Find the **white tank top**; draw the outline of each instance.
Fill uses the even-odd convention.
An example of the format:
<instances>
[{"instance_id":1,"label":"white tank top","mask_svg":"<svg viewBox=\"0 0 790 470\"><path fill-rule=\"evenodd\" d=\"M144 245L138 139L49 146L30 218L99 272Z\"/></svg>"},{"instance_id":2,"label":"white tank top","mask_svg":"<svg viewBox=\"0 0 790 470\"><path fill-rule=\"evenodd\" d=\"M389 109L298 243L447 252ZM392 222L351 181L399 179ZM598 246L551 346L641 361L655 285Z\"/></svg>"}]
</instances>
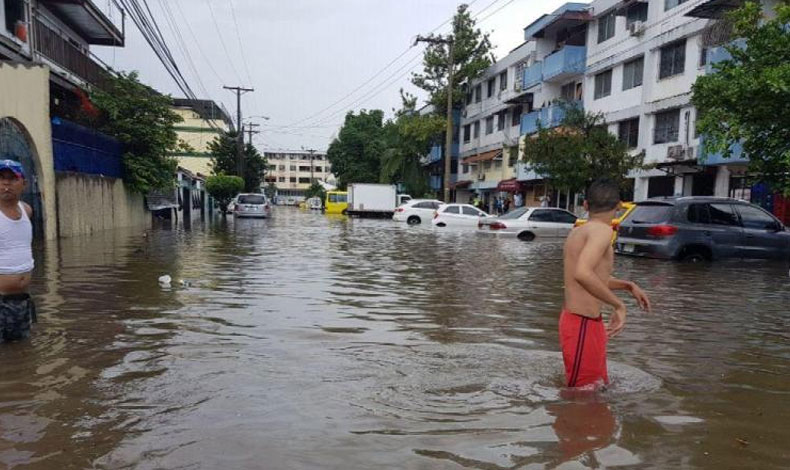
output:
<instances>
[{"instance_id":1,"label":"white tank top","mask_svg":"<svg viewBox=\"0 0 790 470\"><path fill-rule=\"evenodd\" d=\"M0 210L0 275L17 274L23 274L32 271L34 267L34 262L32 254L32 225L23 204L19 202L19 209L21 213L21 217L17 220L11 219Z\"/></svg>"}]
</instances>

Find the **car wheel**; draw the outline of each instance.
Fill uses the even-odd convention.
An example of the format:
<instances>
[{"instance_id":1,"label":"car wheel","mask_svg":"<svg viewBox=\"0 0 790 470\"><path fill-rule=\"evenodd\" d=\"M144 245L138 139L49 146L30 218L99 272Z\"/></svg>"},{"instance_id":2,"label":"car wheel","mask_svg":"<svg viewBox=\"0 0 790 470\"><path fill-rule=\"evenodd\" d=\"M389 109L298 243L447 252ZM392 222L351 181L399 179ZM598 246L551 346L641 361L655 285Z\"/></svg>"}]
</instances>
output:
<instances>
[{"instance_id":1,"label":"car wheel","mask_svg":"<svg viewBox=\"0 0 790 470\"><path fill-rule=\"evenodd\" d=\"M408 216L407 223L409 225L417 225L421 223L421 221L420 217L416 216L410 216L409 218Z\"/></svg>"},{"instance_id":2,"label":"car wheel","mask_svg":"<svg viewBox=\"0 0 790 470\"><path fill-rule=\"evenodd\" d=\"M446 227L446 224L442 222L436 224L437 227Z\"/></svg>"},{"instance_id":3,"label":"car wheel","mask_svg":"<svg viewBox=\"0 0 790 470\"><path fill-rule=\"evenodd\" d=\"M345 209L341 212L341 216L342 215L346 216L347 214L347 209Z\"/></svg>"},{"instance_id":4,"label":"car wheel","mask_svg":"<svg viewBox=\"0 0 790 470\"><path fill-rule=\"evenodd\" d=\"M680 261L688 263L700 263L710 261L711 257L709 253L705 250L701 248L696 248L692 247L690 248L685 248L681 253L679 257Z\"/></svg>"},{"instance_id":5,"label":"car wheel","mask_svg":"<svg viewBox=\"0 0 790 470\"><path fill-rule=\"evenodd\" d=\"M530 232L523 232L519 233L517 238L522 241L526 241L528 242L532 241L536 238L535 237L534 233Z\"/></svg>"}]
</instances>

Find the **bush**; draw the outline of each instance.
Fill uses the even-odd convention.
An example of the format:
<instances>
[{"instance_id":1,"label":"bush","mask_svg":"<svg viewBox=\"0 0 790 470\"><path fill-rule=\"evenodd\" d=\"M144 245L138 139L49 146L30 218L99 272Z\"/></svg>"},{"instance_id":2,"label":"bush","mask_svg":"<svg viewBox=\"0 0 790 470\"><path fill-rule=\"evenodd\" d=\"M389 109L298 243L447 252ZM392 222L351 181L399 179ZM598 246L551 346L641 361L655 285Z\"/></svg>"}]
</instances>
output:
<instances>
[{"instance_id":1,"label":"bush","mask_svg":"<svg viewBox=\"0 0 790 470\"><path fill-rule=\"evenodd\" d=\"M232 199L244 189L244 180L240 177L221 174L219 175L209 176L206 181L206 190L213 198L217 200L220 205L221 210L223 214L227 214L227 208Z\"/></svg>"}]
</instances>

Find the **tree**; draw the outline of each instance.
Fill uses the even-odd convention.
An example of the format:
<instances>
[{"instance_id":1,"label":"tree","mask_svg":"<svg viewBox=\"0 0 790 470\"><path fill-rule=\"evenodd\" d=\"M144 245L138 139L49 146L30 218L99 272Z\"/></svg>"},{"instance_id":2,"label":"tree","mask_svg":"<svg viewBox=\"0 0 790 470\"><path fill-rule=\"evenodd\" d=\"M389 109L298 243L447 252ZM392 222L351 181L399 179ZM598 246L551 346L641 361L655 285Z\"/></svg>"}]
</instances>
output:
<instances>
[{"instance_id":1,"label":"tree","mask_svg":"<svg viewBox=\"0 0 790 470\"><path fill-rule=\"evenodd\" d=\"M420 160L429 152L431 146L436 140L441 138L441 133L445 126L445 120L437 115L421 115L416 112L416 98L406 94L401 90L403 105L402 109L397 111L394 119L387 121L384 127L385 150L382 156L380 181L384 183L402 183L407 193L417 196L423 196L427 191L427 176Z\"/></svg>"},{"instance_id":2,"label":"tree","mask_svg":"<svg viewBox=\"0 0 790 470\"><path fill-rule=\"evenodd\" d=\"M232 199L244 189L244 181L241 177L222 174L209 176L206 180L206 190L218 203L223 214L226 214L228 206Z\"/></svg>"},{"instance_id":3,"label":"tree","mask_svg":"<svg viewBox=\"0 0 790 470\"><path fill-rule=\"evenodd\" d=\"M92 94L92 100L101 114L101 118L96 120L96 129L111 136L124 143L124 179L130 189L142 193L155 189L165 189L174 185L177 166L177 160L167 155L179 150L180 143L173 126L183 119L171 109L172 101L170 97L158 93L141 83L136 72L108 76L102 88L95 88Z\"/></svg>"},{"instance_id":4,"label":"tree","mask_svg":"<svg viewBox=\"0 0 790 470\"><path fill-rule=\"evenodd\" d=\"M278 189L275 183L271 182L264 188L264 192L268 198L273 199L277 193Z\"/></svg>"},{"instance_id":5,"label":"tree","mask_svg":"<svg viewBox=\"0 0 790 470\"><path fill-rule=\"evenodd\" d=\"M724 47L732 58L712 65L714 73L698 77L692 88L693 94L692 101L698 110L697 131L704 136L703 154L721 152L725 158L731 157L734 144L740 143L750 162L750 170L775 190L790 195L790 83L790 7L790 3L783 1L776 5L774 19L765 19L759 3L747 2L727 16L733 28L733 37L743 38Z\"/></svg>"},{"instance_id":6,"label":"tree","mask_svg":"<svg viewBox=\"0 0 790 470\"><path fill-rule=\"evenodd\" d=\"M463 85L480 76L495 60L491 50L492 46L488 34L482 33L480 29L476 28L476 22L471 16L468 5L462 4L458 6L457 12L452 21L453 27L452 35L454 39L453 53L454 73L452 92L454 107L461 107L464 103L465 92ZM448 57L449 49L446 44L430 44L425 50L423 60L423 72L413 74L412 83L429 94L429 102L438 110L445 110L447 99Z\"/></svg>"},{"instance_id":7,"label":"tree","mask_svg":"<svg viewBox=\"0 0 790 470\"><path fill-rule=\"evenodd\" d=\"M559 127L551 129L540 126L537 134L533 138L527 137L524 144L524 160L536 173L545 176L555 188L577 192L583 190L589 182L599 177L609 177L624 184L626 176L631 170L643 168L643 154L631 155L627 149L627 145L609 132L602 114L585 113L581 108L567 107L565 117Z\"/></svg>"},{"instance_id":8,"label":"tree","mask_svg":"<svg viewBox=\"0 0 790 470\"><path fill-rule=\"evenodd\" d=\"M317 197L323 201L325 200L326 192L323 186L314 180L309 188L305 191L305 198L308 199L313 197Z\"/></svg>"},{"instance_id":9,"label":"tree","mask_svg":"<svg viewBox=\"0 0 790 470\"><path fill-rule=\"evenodd\" d=\"M350 183L379 183L380 174L381 156L385 149L383 125L383 110L363 110L356 114L350 112L346 115L344 123L337 136L330 145L327 152L327 157L337 178L339 187L344 188Z\"/></svg>"},{"instance_id":10,"label":"tree","mask_svg":"<svg viewBox=\"0 0 790 470\"><path fill-rule=\"evenodd\" d=\"M259 192L262 180L268 163L265 157L261 155L253 145L246 143L243 150L244 166L244 175L238 175L237 156L237 144L238 132L230 132L216 136L208 145L208 150L212 155L210 163L213 174L222 174L242 176L244 180L244 192Z\"/></svg>"}]
</instances>

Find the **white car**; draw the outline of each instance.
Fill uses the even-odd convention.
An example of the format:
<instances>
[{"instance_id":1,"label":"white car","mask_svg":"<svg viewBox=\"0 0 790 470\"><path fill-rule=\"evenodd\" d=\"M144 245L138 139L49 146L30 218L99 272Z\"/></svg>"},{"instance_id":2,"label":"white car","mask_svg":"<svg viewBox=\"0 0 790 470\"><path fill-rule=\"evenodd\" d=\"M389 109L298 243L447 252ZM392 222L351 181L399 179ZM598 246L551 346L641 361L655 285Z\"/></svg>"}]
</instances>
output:
<instances>
[{"instance_id":1,"label":"white car","mask_svg":"<svg viewBox=\"0 0 790 470\"><path fill-rule=\"evenodd\" d=\"M432 219L436 211L443 203L439 200L417 199L413 199L408 201L396 208L392 217L394 221L405 222L410 225L416 225L420 224L424 221L426 222Z\"/></svg>"},{"instance_id":2,"label":"white car","mask_svg":"<svg viewBox=\"0 0 790 470\"><path fill-rule=\"evenodd\" d=\"M558 208L532 207L534 208L523 207L514 210L500 217L491 218L482 220L478 227L483 230L498 234L514 236L525 241L531 241L537 238L565 238L573 228L577 217L568 211Z\"/></svg>"},{"instance_id":3,"label":"white car","mask_svg":"<svg viewBox=\"0 0 790 470\"><path fill-rule=\"evenodd\" d=\"M490 217L488 214L469 204L443 204L437 210L432 221L433 225L439 227L477 227L483 217Z\"/></svg>"}]
</instances>

